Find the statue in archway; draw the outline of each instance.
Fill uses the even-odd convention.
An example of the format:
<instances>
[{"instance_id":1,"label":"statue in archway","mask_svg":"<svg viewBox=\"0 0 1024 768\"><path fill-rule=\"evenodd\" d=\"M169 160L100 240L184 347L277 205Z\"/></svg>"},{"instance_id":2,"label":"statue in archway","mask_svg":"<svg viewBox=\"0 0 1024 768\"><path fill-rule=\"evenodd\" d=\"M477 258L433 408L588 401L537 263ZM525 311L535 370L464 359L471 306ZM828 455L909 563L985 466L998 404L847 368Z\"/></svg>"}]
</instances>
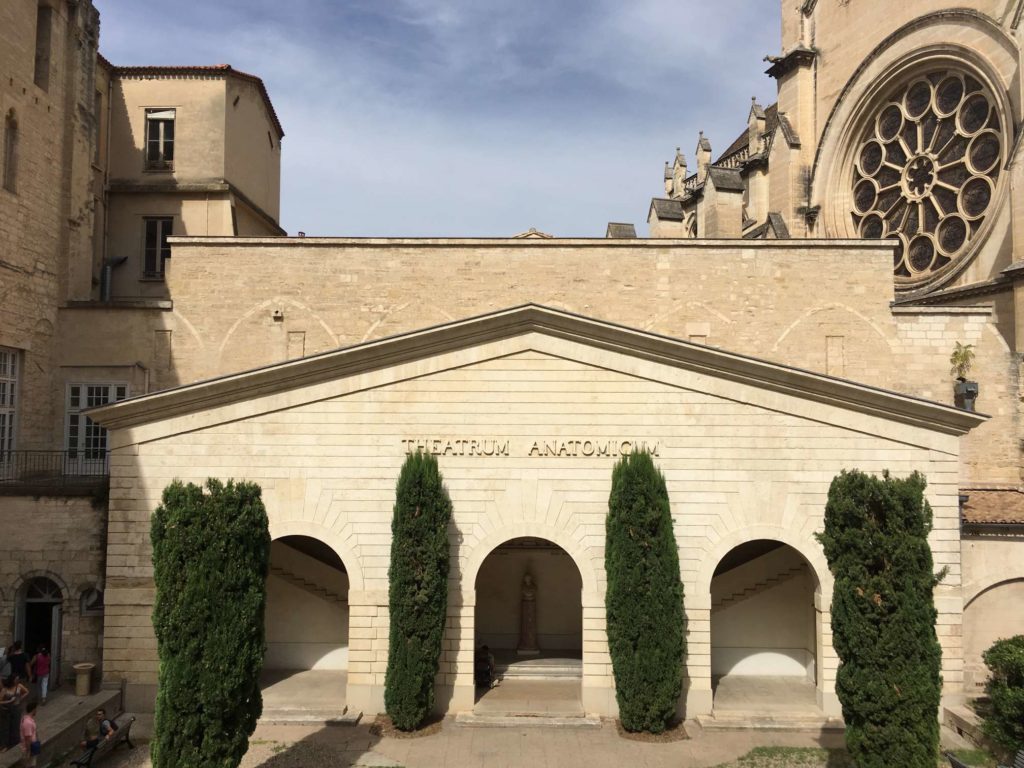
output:
<instances>
[{"instance_id":1,"label":"statue in archway","mask_svg":"<svg viewBox=\"0 0 1024 768\"><path fill-rule=\"evenodd\" d=\"M531 574L527 572L523 578L521 590L520 635L517 651L518 655L536 655L540 652L537 641L536 599L537 589Z\"/></svg>"}]
</instances>

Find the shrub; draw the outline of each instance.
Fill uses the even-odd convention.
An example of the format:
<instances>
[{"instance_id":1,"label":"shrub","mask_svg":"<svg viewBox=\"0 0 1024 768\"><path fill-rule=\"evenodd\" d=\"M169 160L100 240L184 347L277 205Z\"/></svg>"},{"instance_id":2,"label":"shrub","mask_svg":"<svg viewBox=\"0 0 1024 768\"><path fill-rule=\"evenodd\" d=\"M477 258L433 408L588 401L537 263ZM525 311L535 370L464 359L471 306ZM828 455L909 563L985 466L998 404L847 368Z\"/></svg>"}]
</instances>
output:
<instances>
[{"instance_id":1,"label":"shrub","mask_svg":"<svg viewBox=\"0 0 1024 768\"><path fill-rule=\"evenodd\" d=\"M840 473L831 483L825 514L825 530L819 537L835 581L831 608L833 644L841 662L835 684L846 724L846 744L855 764L861 768L890 768L896 755L904 768L935 768L939 738L938 710L941 690L941 651L936 635L933 590L937 582L928 538L933 516L923 494L926 482L918 472L905 479L895 479L885 473L881 479L856 471Z\"/></svg>"},{"instance_id":2,"label":"shrub","mask_svg":"<svg viewBox=\"0 0 1024 768\"><path fill-rule=\"evenodd\" d=\"M264 615L270 543L268 523L258 484L210 481L204 487L176 481L166 488L152 521L151 535L156 593L153 620L160 662L152 760L155 768L226 768L239 765L263 707L258 682L265 650Z\"/></svg>"},{"instance_id":3,"label":"shrub","mask_svg":"<svg viewBox=\"0 0 1024 768\"><path fill-rule=\"evenodd\" d=\"M1010 753L1024 750L1024 634L1010 638L999 640L983 653L983 658L991 673L986 685L986 692L989 698L989 708L984 717L983 725L986 735Z\"/></svg>"},{"instance_id":4,"label":"shrub","mask_svg":"<svg viewBox=\"0 0 1024 768\"><path fill-rule=\"evenodd\" d=\"M677 547L664 477L647 452L635 452L622 458L614 467L606 528L606 550L605 561L608 583L606 597L607 631L621 722L627 731L662 732L674 716L681 690L681 671L685 652L683 596Z\"/></svg>"},{"instance_id":5,"label":"shrub","mask_svg":"<svg viewBox=\"0 0 1024 768\"><path fill-rule=\"evenodd\" d=\"M389 587L390 630L388 664L385 681L385 708L394 725L401 730L412 730L419 726L432 710L434 701L434 685L438 670L447 611L447 595L449 560L448 526L453 510L435 457L418 452L408 456L400 472L393 515Z\"/></svg>"}]
</instances>

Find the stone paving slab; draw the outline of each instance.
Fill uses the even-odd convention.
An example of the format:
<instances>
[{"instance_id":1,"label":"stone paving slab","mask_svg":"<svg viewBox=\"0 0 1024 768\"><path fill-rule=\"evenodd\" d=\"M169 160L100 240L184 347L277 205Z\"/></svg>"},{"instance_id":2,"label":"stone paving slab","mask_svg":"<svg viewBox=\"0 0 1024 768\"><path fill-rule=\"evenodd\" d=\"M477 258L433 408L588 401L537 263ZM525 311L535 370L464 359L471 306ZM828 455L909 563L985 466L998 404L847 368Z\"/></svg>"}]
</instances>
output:
<instances>
[{"instance_id":1,"label":"stone paving slab","mask_svg":"<svg viewBox=\"0 0 1024 768\"><path fill-rule=\"evenodd\" d=\"M757 732L699 733L692 740L668 743L644 743L621 738L613 722L605 721L595 730L517 727L503 728L461 728L446 718L440 731L429 736L402 739L373 736L367 723L352 727L259 726L241 768L398 768L508 768L526 766L530 768L645 768L707 768L738 758L756 746L836 747L842 745L842 736L817 737L801 733ZM111 758L103 768L151 768L147 747L141 745L131 754L123 753Z\"/></svg>"}]
</instances>

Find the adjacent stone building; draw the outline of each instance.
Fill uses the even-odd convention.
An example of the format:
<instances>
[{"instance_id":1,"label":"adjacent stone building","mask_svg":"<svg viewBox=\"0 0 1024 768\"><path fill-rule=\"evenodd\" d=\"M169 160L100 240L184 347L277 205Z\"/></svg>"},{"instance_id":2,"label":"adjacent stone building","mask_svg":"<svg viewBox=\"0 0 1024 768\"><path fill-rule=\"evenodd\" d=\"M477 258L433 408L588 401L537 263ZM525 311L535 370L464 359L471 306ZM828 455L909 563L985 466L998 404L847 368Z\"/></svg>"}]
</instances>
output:
<instances>
[{"instance_id":1,"label":"adjacent stone building","mask_svg":"<svg viewBox=\"0 0 1024 768\"><path fill-rule=\"evenodd\" d=\"M521 579L529 572L538 583L537 630L546 669L578 680L581 710L608 715L616 711L604 627L603 520L615 457L639 444L653 450L668 481L687 599L689 652L681 711L721 717L729 691L751 677L781 681L778 691L825 717L838 715L829 619L831 579L816 540L829 481L844 468L926 474L935 520L930 546L946 577L936 590L946 692L974 691L985 679L980 654L996 637L1024 631L1024 521L1021 485L1020 297L1018 135L1021 129L1021 3L858 0L783 4L781 55L770 60L779 102L748 107L746 127L716 160L710 136L700 135L691 172L682 150L664 170L665 193L649 205L649 239L625 223L608 224L607 238L565 239L533 231L503 239L289 238L278 225L281 125L261 80L228 67L116 67L97 55L98 18L88 3L18 1L2 12L4 145L0 233L0 523L8 533L30 518L58 535L6 534L15 556L0 574L0 622L14 634L61 645L61 661L99 661L106 684L126 683L132 708L152 707L157 668L148 527L162 489L172 478L243 477L262 484L275 539L268 590L268 669L284 675L314 669L343 675L335 702L370 712L380 710L387 651L387 577L394 484L407 451L436 453L454 502L449 626L438 686L442 710L473 709L472 649L487 642L513 674L524 667L515 653ZM957 343L972 345L979 416L956 399L949 357ZM37 79L45 51L51 51L48 90Z\"/></svg>"}]
</instances>

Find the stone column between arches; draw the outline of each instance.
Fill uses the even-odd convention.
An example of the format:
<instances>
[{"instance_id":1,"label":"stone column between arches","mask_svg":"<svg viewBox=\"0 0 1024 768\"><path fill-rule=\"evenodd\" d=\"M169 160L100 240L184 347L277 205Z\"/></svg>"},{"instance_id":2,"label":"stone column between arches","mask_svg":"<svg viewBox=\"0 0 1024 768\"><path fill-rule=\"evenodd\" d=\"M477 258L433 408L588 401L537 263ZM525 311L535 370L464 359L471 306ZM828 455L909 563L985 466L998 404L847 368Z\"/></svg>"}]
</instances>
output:
<instances>
[{"instance_id":1,"label":"stone column between arches","mask_svg":"<svg viewBox=\"0 0 1024 768\"><path fill-rule=\"evenodd\" d=\"M389 617L388 594L386 590L349 590L349 652L346 700L349 710L366 714L384 712L384 688L388 654L389 630Z\"/></svg>"}]
</instances>

